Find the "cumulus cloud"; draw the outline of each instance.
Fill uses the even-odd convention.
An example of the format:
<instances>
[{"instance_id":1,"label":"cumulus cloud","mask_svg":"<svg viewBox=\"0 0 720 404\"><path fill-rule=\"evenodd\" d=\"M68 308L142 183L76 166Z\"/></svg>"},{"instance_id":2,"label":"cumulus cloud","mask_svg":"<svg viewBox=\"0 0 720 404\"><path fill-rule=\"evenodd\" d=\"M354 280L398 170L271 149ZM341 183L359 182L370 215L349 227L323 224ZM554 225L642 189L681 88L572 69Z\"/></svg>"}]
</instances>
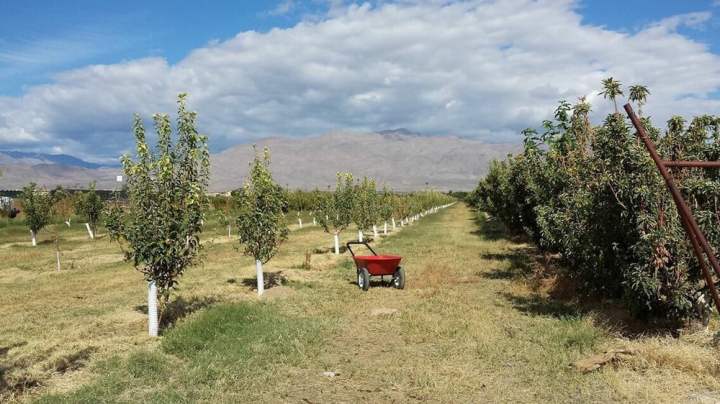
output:
<instances>
[{"instance_id":1,"label":"cumulus cloud","mask_svg":"<svg viewBox=\"0 0 720 404\"><path fill-rule=\"evenodd\" d=\"M701 24L711 16L707 12L664 19L635 33L622 33L583 24L572 0L500 0L455 2L441 1L341 5L333 1L332 13L319 20L308 20L286 29L274 29L266 33L242 32L233 38L197 49L173 66L160 58L147 58L119 64L91 66L58 74L51 84L32 87L19 97L0 97L0 141L38 149L55 147L83 156L110 157L131 147L130 126L132 112L146 114L173 110L176 93L189 92L191 107L199 111L201 129L210 136L213 149L272 135L305 136L337 129L375 130L402 126L430 134L450 134L477 137L489 142L519 141L519 130L549 117L558 100L589 96L596 115L607 113L612 105L596 95L602 78L612 76L626 84L647 84L653 93L644 110L658 122L677 114L720 113L720 100L711 96L720 88L720 56L677 32L678 27Z\"/></svg>"}]
</instances>

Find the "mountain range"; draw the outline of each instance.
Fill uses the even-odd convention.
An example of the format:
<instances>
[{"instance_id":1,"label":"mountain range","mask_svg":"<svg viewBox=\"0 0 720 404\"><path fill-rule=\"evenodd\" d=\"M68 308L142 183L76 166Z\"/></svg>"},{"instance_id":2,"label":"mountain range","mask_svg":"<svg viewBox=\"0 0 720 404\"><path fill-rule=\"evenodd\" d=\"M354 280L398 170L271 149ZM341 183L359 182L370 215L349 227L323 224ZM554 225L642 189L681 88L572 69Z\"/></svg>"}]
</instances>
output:
<instances>
[{"instance_id":1,"label":"mountain range","mask_svg":"<svg viewBox=\"0 0 720 404\"><path fill-rule=\"evenodd\" d=\"M518 144L494 144L453 136L424 136L402 128L371 133L336 131L319 136L298 138L288 137L275 137L258 140L254 145L259 152L267 146L271 152L271 169L276 180L283 186L306 189L317 188L323 189L334 184L337 171L348 171L359 177L366 176L377 179L378 183L400 191L409 191L430 187L440 190L469 190L475 187L479 178L485 174L490 161L519 150ZM106 167L70 156L8 151L0 151L0 189L18 189L32 181L49 188L58 185L68 188L83 188L94 180L99 190L117 188L116 175L122 174L119 167ZM210 192L222 192L241 187L254 151L252 145L243 143L211 156Z\"/></svg>"}]
</instances>

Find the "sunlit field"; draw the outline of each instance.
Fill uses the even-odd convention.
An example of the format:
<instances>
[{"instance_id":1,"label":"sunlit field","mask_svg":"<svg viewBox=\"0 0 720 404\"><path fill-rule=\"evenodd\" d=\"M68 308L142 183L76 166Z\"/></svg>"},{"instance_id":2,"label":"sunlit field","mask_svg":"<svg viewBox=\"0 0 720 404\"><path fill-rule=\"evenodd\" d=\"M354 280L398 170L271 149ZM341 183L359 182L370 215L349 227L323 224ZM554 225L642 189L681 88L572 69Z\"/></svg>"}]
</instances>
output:
<instances>
[{"instance_id":1,"label":"sunlit field","mask_svg":"<svg viewBox=\"0 0 720 404\"><path fill-rule=\"evenodd\" d=\"M265 269L275 282L260 299L254 292L254 266L227 237L226 228L209 221L203 232L205 264L188 270L162 321L161 338L147 338L146 289L141 275L124 262L119 245L109 242L102 229L94 242L79 224L61 231L62 270L56 272L55 247L41 232L38 248L30 247L23 227L13 223L0 229L4 262L0 270L0 311L3 400L54 402L227 402L250 401L281 402L383 402L432 401L436 402L531 401L565 402L596 401L670 402L717 399L719 360L713 355L716 318L708 330L675 337L631 335L608 323L601 310L588 310L570 300L554 300L536 288L533 273L537 265L531 247L509 240L497 223L479 218L461 203L372 242L378 250L403 255L408 279L404 291L374 283L367 293L355 286L355 270L347 252L338 258L329 252L333 239L316 226L295 227L277 257ZM586 375L574 368L573 362L619 347L635 353ZM353 239L353 230L346 231L342 240Z\"/></svg>"}]
</instances>

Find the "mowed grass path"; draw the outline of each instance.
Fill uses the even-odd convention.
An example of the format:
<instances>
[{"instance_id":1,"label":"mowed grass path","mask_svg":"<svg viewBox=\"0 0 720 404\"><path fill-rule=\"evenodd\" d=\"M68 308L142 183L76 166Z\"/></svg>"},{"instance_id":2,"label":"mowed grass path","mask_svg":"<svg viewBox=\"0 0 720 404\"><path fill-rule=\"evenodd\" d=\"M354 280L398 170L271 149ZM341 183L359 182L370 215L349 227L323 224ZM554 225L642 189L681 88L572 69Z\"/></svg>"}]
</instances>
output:
<instances>
[{"instance_id":1,"label":"mowed grass path","mask_svg":"<svg viewBox=\"0 0 720 404\"><path fill-rule=\"evenodd\" d=\"M531 265L524 245L509 241L489 225L480 225L471 211L459 204L379 242L378 250L403 255L408 278L405 291L376 285L365 293L354 286L355 271L348 256L313 255L313 270L292 268L304 260L304 252L329 241L317 228L297 231L270 270L283 269L290 279L288 285L270 289L267 297L257 300L240 281L252 275L250 261L238 266L236 257L219 245L209 249L208 263L201 269L190 269L181 297L205 302L155 341L142 337L144 321L140 313L124 340L127 344L118 355L108 346L85 368L59 376L45 390L41 402L423 402L711 402L718 399L720 361L710 332L675 338L666 336L625 339L612 333L591 315L532 292L523 281ZM629 347L638 353L624 361L583 375L568 365L605 349ZM396 314L372 315L375 309L398 309ZM142 305L143 291L140 287L133 299ZM94 321L90 312L76 318ZM324 376L322 372L335 372L335 377Z\"/></svg>"}]
</instances>

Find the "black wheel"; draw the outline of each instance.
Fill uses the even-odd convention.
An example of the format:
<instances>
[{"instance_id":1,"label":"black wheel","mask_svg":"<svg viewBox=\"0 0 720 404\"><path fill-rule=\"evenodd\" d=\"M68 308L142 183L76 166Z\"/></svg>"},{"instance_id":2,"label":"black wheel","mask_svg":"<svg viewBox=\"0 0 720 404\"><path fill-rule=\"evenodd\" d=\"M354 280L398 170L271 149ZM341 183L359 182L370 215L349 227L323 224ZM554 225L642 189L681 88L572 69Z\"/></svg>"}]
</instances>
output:
<instances>
[{"instance_id":1,"label":"black wheel","mask_svg":"<svg viewBox=\"0 0 720 404\"><path fill-rule=\"evenodd\" d=\"M402 267L398 267L395 272L393 276L393 286L397 289L404 289L405 283L405 275L404 270Z\"/></svg>"},{"instance_id":2,"label":"black wheel","mask_svg":"<svg viewBox=\"0 0 720 404\"><path fill-rule=\"evenodd\" d=\"M366 268L361 268L361 269L357 271L357 281L358 287L365 291L367 291L369 287L370 281L370 277L369 273Z\"/></svg>"}]
</instances>

